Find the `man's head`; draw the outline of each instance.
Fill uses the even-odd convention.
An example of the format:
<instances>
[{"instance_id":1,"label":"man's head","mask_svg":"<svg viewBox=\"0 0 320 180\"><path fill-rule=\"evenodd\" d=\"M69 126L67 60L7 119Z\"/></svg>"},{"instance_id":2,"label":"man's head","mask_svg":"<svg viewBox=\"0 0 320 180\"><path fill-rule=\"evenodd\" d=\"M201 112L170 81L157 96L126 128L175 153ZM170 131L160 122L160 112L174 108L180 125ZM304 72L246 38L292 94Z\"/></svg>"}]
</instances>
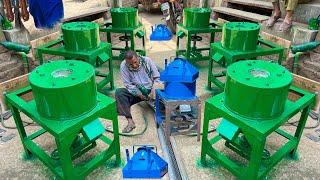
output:
<instances>
[{"instance_id":1,"label":"man's head","mask_svg":"<svg viewBox=\"0 0 320 180\"><path fill-rule=\"evenodd\" d=\"M138 56L135 51L128 50L130 51L125 52L125 56L124 56L126 63L127 67L131 70L135 70L139 69L140 65L140 61L138 57Z\"/></svg>"}]
</instances>

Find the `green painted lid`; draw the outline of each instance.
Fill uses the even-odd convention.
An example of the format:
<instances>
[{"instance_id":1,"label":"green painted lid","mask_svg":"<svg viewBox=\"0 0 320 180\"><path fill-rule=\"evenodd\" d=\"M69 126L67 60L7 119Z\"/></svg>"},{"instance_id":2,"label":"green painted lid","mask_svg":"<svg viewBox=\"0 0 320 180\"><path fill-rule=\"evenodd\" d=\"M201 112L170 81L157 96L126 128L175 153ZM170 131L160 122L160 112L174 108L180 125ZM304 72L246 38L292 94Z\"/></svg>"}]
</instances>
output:
<instances>
[{"instance_id":1,"label":"green painted lid","mask_svg":"<svg viewBox=\"0 0 320 180\"><path fill-rule=\"evenodd\" d=\"M224 24L222 32L222 38L221 42L223 47L230 50L237 51L249 51L256 50L259 34L260 29L260 25L255 23L243 22L229 22Z\"/></svg>"},{"instance_id":2,"label":"green painted lid","mask_svg":"<svg viewBox=\"0 0 320 180\"><path fill-rule=\"evenodd\" d=\"M233 64L229 66L227 70L228 76L239 83L245 84L253 88L260 88L265 89L280 88L289 84L292 82L292 76L290 72L284 67L274 63L261 60L248 60L246 61L242 61Z\"/></svg>"},{"instance_id":3,"label":"green painted lid","mask_svg":"<svg viewBox=\"0 0 320 180\"><path fill-rule=\"evenodd\" d=\"M57 60L59 61L50 62L42 65L33 70L29 76L29 80L36 105L39 114L47 119L58 120L58 121L75 118L93 109L96 105L96 96L97 96L95 80L95 69L88 63L76 60Z\"/></svg>"},{"instance_id":4,"label":"green painted lid","mask_svg":"<svg viewBox=\"0 0 320 180\"><path fill-rule=\"evenodd\" d=\"M184 26L188 28L207 28L209 27L210 17L212 10L208 8L184 8L183 13L183 26Z\"/></svg>"},{"instance_id":5,"label":"green painted lid","mask_svg":"<svg viewBox=\"0 0 320 180\"><path fill-rule=\"evenodd\" d=\"M284 109L285 103L287 99L288 93L292 80L292 75L287 69L277 64L261 60L247 60L234 63L227 68L227 79L225 89L225 105L231 110L238 114L249 118L258 119L271 119L281 115Z\"/></svg>"},{"instance_id":6,"label":"green painted lid","mask_svg":"<svg viewBox=\"0 0 320 180\"><path fill-rule=\"evenodd\" d=\"M129 7L127 8L113 8L111 9L112 27L115 28L133 28L137 27L139 23L138 20L138 10L135 8Z\"/></svg>"},{"instance_id":7,"label":"green painted lid","mask_svg":"<svg viewBox=\"0 0 320 180\"><path fill-rule=\"evenodd\" d=\"M66 50L73 51L86 51L95 49L100 46L99 26L97 23L91 22L69 22L71 23L66 23L61 26L64 41L64 45L66 49Z\"/></svg>"}]
</instances>

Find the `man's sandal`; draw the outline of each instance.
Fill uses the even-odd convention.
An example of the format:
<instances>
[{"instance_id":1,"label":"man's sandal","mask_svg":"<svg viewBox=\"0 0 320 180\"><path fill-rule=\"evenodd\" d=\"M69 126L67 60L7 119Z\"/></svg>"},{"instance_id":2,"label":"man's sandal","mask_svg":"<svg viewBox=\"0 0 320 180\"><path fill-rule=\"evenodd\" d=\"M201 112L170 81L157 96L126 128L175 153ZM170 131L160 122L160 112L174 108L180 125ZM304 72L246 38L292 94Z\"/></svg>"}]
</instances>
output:
<instances>
[{"instance_id":1,"label":"man's sandal","mask_svg":"<svg viewBox=\"0 0 320 180\"><path fill-rule=\"evenodd\" d=\"M265 26L266 24L266 27L270 28L274 26L274 25L281 16L272 16L267 20Z\"/></svg>"},{"instance_id":2,"label":"man's sandal","mask_svg":"<svg viewBox=\"0 0 320 180\"><path fill-rule=\"evenodd\" d=\"M290 24L284 21L283 21L279 28L279 32L285 32L289 31L292 26L292 23L290 23Z\"/></svg>"},{"instance_id":3,"label":"man's sandal","mask_svg":"<svg viewBox=\"0 0 320 180\"><path fill-rule=\"evenodd\" d=\"M122 131L122 133L128 133L132 131L132 130L136 128L137 127L133 124L128 124Z\"/></svg>"}]
</instances>

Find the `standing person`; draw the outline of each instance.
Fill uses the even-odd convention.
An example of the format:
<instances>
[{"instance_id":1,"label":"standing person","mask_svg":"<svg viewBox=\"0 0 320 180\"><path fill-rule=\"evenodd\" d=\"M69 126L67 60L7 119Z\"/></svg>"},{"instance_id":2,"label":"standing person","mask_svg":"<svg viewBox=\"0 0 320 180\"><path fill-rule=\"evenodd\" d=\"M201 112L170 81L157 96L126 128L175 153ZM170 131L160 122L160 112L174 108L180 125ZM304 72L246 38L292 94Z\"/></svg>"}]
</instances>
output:
<instances>
[{"instance_id":1,"label":"standing person","mask_svg":"<svg viewBox=\"0 0 320 180\"><path fill-rule=\"evenodd\" d=\"M121 116L125 116L128 122L127 126L121 131L124 133L128 133L132 131L136 127L131 115L130 108L133 105L142 101L149 100L154 94L154 89L160 82L160 75L158 70L154 62L150 58L146 57L139 56L133 51L127 51L125 54L125 58L120 66L120 71L121 75L125 88L118 88L115 93L118 115Z\"/></svg>"},{"instance_id":2,"label":"standing person","mask_svg":"<svg viewBox=\"0 0 320 180\"><path fill-rule=\"evenodd\" d=\"M286 12L285 17L282 23L279 28L280 33L281 32L284 32L289 31L292 25L292 19L294 11L297 6L297 4L306 3L307 3L311 0L284 0L285 2ZM272 27L281 16L280 4L279 0L271 0L273 5L273 9L272 16L267 20L266 25L268 27Z\"/></svg>"}]
</instances>

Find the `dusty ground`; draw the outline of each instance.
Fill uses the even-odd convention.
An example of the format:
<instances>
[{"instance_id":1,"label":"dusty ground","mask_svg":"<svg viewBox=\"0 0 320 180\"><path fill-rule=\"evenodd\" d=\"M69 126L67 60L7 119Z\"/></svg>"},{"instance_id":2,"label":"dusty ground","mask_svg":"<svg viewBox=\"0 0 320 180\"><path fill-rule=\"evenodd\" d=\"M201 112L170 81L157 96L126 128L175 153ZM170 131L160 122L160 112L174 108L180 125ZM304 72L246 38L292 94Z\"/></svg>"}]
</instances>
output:
<instances>
[{"instance_id":1,"label":"dusty ground","mask_svg":"<svg viewBox=\"0 0 320 180\"><path fill-rule=\"evenodd\" d=\"M8 142L0 144L0 151L1 155L0 160L0 175L1 179L54 179L54 175L38 160L23 160L22 146L16 130L9 130L9 132L16 134L15 138ZM292 160L286 159L280 162L269 175L267 179L316 179L320 176L319 167L320 165L318 152L320 152L320 147L319 143L315 143L305 137L306 133L313 133L313 130L305 130L299 148L299 160ZM175 139L189 177L191 179L235 179L229 172L218 165L214 162L210 160L209 167L204 168L199 164L199 160L201 148L201 143L196 141L196 137L176 136ZM160 148L153 116L153 111L143 103L136 105L132 108L133 117L138 127L132 133L140 132L144 128L144 123L143 119L146 118L149 125L147 130L143 135L134 137L120 137L122 158L126 157L124 153L126 148L130 148L136 144L154 144ZM156 62L159 67L163 68L164 58L169 58L175 55L175 40L165 42L153 42L147 41L147 54ZM106 166L99 168L89 175L87 179L121 179L121 168L114 168L112 165L112 159L106 163ZM197 94L203 101L212 95L205 88L207 81L207 63L198 64L200 71L200 77L197 82ZM147 31L147 36L149 36L151 30L150 26L160 22L161 15L141 13L140 15ZM38 138L37 143L46 149L50 153L55 147L53 143L53 138L48 135L44 138ZM271 150L279 146L282 141L278 136L273 135L268 141ZM119 76L118 63L115 63L115 81L117 88L122 86ZM120 131L126 124L125 119L119 117ZM221 143L218 147L231 156L235 156L230 151L226 150ZM87 159L93 155L96 151L92 151L82 159ZM26 128L28 132L33 131L38 128L30 126ZM5 123L8 125L14 125L12 118ZM290 127L284 127L293 133L294 128ZM308 125L311 125L315 122L309 118ZM158 154L162 155L161 148ZM109 96L114 96L112 91ZM168 180L168 175L163 178ZM29 120L25 116L24 120ZM99 145L98 149L103 147Z\"/></svg>"}]
</instances>

